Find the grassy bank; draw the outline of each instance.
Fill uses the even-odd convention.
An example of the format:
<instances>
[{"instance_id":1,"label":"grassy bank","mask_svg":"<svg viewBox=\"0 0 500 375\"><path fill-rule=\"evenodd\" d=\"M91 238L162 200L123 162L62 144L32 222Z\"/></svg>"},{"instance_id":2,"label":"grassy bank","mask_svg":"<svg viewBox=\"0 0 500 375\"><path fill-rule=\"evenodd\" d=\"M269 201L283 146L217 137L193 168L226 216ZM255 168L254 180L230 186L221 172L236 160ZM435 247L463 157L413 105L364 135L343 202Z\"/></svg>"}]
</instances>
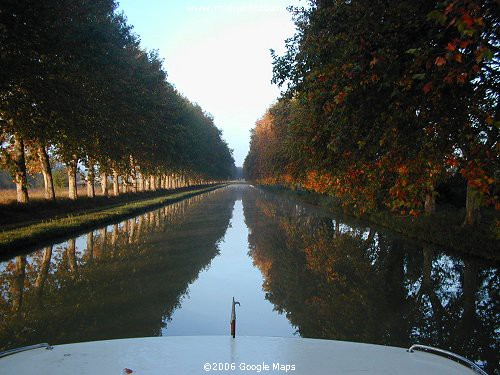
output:
<instances>
[{"instance_id":1,"label":"grassy bank","mask_svg":"<svg viewBox=\"0 0 500 375\"><path fill-rule=\"evenodd\" d=\"M47 212L41 214L51 218L41 221L32 220L28 222L21 220L2 227L0 234L0 254L6 254L23 248L43 245L45 242L49 242L87 231L99 226L108 224L127 217L133 216L145 211L216 189L223 185L219 185L171 192L152 192L148 194L141 194L110 198L101 197L98 201L87 202L83 201L70 203L36 203L23 207L16 205L14 211L14 216L21 218L31 211L31 216L37 216L37 209L44 205L49 209L49 217ZM0 211L9 209L8 204L0 207Z\"/></svg>"},{"instance_id":2,"label":"grassy bank","mask_svg":"<svg viewBox=\"0 0 500 375\"><path fill-rule=\"evenodd\" d=\"M496 213L492 210L483 212L483 222L480 226L472 228L461 226L466 211L449 206L439 206L435 214L431 217L421 216L416 218L405 216L399 216L388 211L380 211L364 215L361 219L371 222L413 239L433 244L450 251L462 254L475 256L500 262L500 241L493 236L492 226ZM324 208L337 215L356 216L347 208L341 207L335 199L325 195L304 191L295 191L276 186L259 186L267 191L297 199Z\"/></svg>"}]
</instances>

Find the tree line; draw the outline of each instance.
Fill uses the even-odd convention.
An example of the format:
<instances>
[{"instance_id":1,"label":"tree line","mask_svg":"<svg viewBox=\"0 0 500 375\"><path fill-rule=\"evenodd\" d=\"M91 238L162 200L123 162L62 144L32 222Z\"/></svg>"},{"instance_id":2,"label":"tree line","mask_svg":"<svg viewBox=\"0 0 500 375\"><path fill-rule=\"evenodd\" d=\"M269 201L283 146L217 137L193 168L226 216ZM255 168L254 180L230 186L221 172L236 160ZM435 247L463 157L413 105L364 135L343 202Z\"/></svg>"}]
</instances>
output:
<instances>
[{"instance_id":1,"label":"tree line","mask_svg":"<svg viewBox=\"0 0 500 375\"><path fill-rule=\"evenodd\" d=\"M169 81L157 51L146 51L140 45L140 40L127 23L124 14L117 12L117 2L113 0L52 0L41 2L5 0L0 7L0 155L3 168L10 170L16 185L18 202L28 202L27 173L43 173L46 199L55 200L51 164L57 162L66 165L69 181L68 198L77 199L77 170L84 169L89 197L95 197L95 182L100 178L103 194L108 194L108 180L113 180L113 194L120 194L120 184L128 191L155 190L159 188L173 188L229 178L234 167L232 153L215 124L212 116L180 94Z\"/></svg>"},{"instance_id":2,"label":"tree line","mask_svg":"<svg viewBox=\"0 0 500 375\"><path fill-rule=\"evenodd\" d=\"M359 213L387 208L404 215L416 216L423 212L430 214L434 213L438 185L460 175L467 187L465 225L476 225L479 221L480 207L488 205L500 208L498 197L499 157L499 132L500 8L495 0L399 1L377 0L338 1L334 0L310 0L308 8L293 8L296 34L286 41L287 50L283 56L273 55L273 82L283 88L282 96L256 124L251 136L251 145L244 167L247 178L269 184L283 184L307 189L337 197L343 205L349 206Z\"/></svg>"}]
</instances>

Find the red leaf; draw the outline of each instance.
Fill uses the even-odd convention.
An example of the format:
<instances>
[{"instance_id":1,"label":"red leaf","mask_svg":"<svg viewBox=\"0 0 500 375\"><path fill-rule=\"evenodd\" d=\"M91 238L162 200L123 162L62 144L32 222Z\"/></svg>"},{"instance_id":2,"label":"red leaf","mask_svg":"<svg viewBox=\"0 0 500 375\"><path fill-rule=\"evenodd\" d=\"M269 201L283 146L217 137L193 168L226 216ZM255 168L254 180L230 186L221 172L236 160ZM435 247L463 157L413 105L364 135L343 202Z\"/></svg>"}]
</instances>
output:
<instances>
[{"instance_id":1,"label":"red leaf","mask_svg":"<svg viewBox=\"0 0 500 375\"><path fill-rule=\"evenodd\" d=\"M453 75L448 74L447 76L443 78L444 82L448 84L451 84L452 83L454 79Z\"/></svg>"},{"instance_id":2,"label":"red leaf","mask_svg":"<svg viewBox=\"0 0 500 375\"><path fill-rule=\"evenodd\" d=\"M435 63L438 67L442 66L446 64L446 59L440 56L436 58Z\"/></svg>"},{"instance_id":3,"label":"red leaf","mask_svg":"<svg viewBox=\"0 0 500 375\"><path fill-rule=\"evenodd\" d=\"M425 94L428 94L432 88L433 85L432 82L428 82L427 84L423 86L423 89L422 89Z\"/></svg>"},{"instance_id":4,"label":"red leaf","mask_svg":"<svg viewBox=\"0 0 500 375\"><path fill-rule=\"evenodd\" d=\"M446 49L449 51L455 51L456 47L456 45L452 43L448 43Z\"/></svg>"},{"instance_id":5,"label":"red leaf","mask_svg":"<svg viewBox=\"0 0 500 375\"><path fill-rule=\"evenodd\" d=\"M125 368L123 371L124 374L132 374L134 371L128 368Z\"/></svg>"},{"instance_id":6,"label":"red leaf","mask_svg":"<svg viewBox=\"0 0 500 375\"><path fill-rule=\"evenodd\" d=\"M467 73L461 73L463 74L459 74L461 75L457 77L457 82L462 83L462 84L465 83L467 77Z\"/></svg>"},{"instance_id":7,"label":"red leaf","mask_svg":"<svg viewBox=\"0 0 500 375\"><path fill-rule=\"evenodd\" d=\"M474 23L474 21L472 17L467 13L462 16L463 23L464 22L469 29Z\"/></svg>"},{"instance_id":8,"label":"red leaf","mask_svg":"<svg viewBox=\"0 0 500 375\"><path fill-rule=\"evenodd\" d=\"M470 41L468 40L462 40L464 41L460 41L460 48L467 48L467 47L470 43Z\"/></svg>"}]
</instances>

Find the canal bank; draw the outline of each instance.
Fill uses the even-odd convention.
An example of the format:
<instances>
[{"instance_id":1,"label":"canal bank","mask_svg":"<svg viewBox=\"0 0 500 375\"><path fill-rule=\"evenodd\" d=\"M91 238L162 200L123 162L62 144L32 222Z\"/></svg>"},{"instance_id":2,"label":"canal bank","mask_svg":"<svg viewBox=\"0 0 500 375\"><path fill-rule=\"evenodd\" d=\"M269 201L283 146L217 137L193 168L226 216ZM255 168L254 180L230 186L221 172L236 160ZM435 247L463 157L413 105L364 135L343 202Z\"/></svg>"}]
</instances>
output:
<instances>
[{"instance_id":1,"label":"canal bank","mask_svg":"<svg viewBox=\"0 0 500 375\"><path fill-rule=\"evenodd\" d=\"M370 222L388 229L412 239L424 242L444 248L450 251L470 256L474 256L498 262L500 261L500 240L495 238L494 229L495 221L493 217L495 213L489 212L486 216L486 222L476 227L465 227L461 225L464 213L457 209L452 210L448 208L440 209L431 217L423 215L419 217L399 216L388 211L381 211L364 214L361 218L357 216L347 208L340 206L333 197L312 192L297 190L291 190L280 186L258 185L262 189L286 197L297 199L303 202L324 208L333 213L350 219Z\"/></svg>"},{"instance_id":2,"label":"canal bank","mask_svg":"<svg viewBox=\"0 0 500 375\"><path fill-rule=\"evenodd\" d=\"M68 212L62 217L58 217L49 220L21 225L5 229L0 232L0 257L7 255L20 249L28 249L35 246L42 246L48 242L56 240L62 240L76 234L83 233L95 227L103 225L125 218L136 215L142 212L158 207L169 204L217 189L225 185L222 184L172 192L167 191L159 196L153 197L150 196L138 201L136 196L134 200L116 203L102 207L76 212Z\"/></svg>"}]
</instances>

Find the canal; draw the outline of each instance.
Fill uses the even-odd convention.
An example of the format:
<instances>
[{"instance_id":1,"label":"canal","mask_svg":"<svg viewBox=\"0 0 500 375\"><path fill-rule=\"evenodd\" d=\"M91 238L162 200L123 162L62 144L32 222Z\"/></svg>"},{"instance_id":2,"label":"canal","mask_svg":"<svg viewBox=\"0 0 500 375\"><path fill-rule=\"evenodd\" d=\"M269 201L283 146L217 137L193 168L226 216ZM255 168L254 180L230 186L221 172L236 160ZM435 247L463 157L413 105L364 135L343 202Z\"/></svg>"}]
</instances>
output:
<instances>
[{"instance_id":1,"label":"canal","mask_svg":"<svg viewBox=\"0 0 500 375\"><path fill-rule=\"evenodd\" d=\"M0 350L42 342L54 344L132 337L186 335L228 335L232 296L242 304L237 309L237 335L268 336L296 336L342 340L407 347L415 343L435 346L456 352L473 360L491 373L497 373L500 336L499 271L495 264L478 259L459 256L425 244L408 240L378 227L349 218L339 219L321 209L247 185L231 185L93 231L28 253L0 261Z\"/></svg>"}]
</instances>

